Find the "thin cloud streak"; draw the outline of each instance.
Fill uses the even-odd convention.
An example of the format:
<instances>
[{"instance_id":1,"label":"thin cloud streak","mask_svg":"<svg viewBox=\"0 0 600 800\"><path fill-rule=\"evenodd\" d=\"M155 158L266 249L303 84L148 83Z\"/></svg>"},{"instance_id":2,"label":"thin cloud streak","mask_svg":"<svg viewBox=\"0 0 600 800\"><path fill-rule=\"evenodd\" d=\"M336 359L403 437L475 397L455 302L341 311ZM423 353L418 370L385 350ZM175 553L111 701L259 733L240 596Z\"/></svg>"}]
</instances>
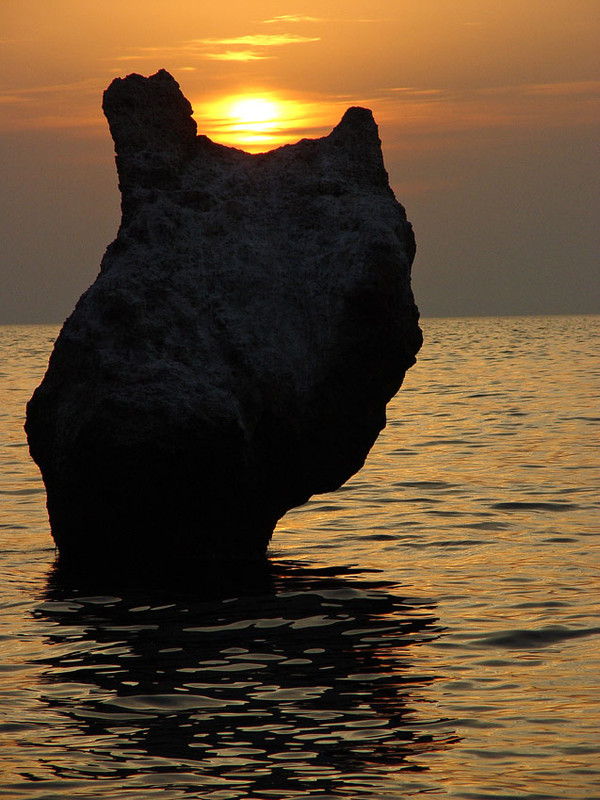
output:
<instances>
[{"instance_id":1,"label":"thin cloud streak","mask_svg":"<svg viewBox=\"0 0 600 800\"><path fill-rule=\"evenodd\" d=\"M438 151L445 148L444 137L448 135L447 146L452 147L453 136L457 134L490 134L519 129L523 130L580 128L594 124L598 119L598 103L594 82L586 82L586 85L573 86L573 91L567 91L567 84L540 86L529 85L477 90L469 92L453 92L437 89L419 89L411 87L390 87L379 90L368 96L357 96L343 98L348 105L358 105L372 109L378 125L395 132L388 136L388 147L393 147L405 138L435 139Z\"/></svg>"},{"instance_id":2,"label":"thin cloud streak","mask_svg":"<svg viewBox=\"0 0 600 800\"><path fill-rule=\"evenodd\" d=\"M248 45L260 47L277 47L290 44L308 43L320 41L320 37L311 37L297 36L290 34L253 34L238 37L224 38L212 38L192 40L192 43L196 43L200 45L223 45L227 46L236 45Z\"/></svg>"},{"instance_id":3,"label":"thin cloud streak","mask_svg":"<svg viewBox=\"0 0 600 800\"><path fill-rule=\"evenodd\" d=\"M209 60L235 61L244 62L250 61L269 60L276 58L277 56L261 54L251 50L231 51L230 50L220 53L207 53L203 54L202 58Z\"/></svg>"},{"instance_id":4,"label":"thin cloud streak","mask_svg":"<svg viewBox=\"0 0 600 800\"><path fill-rule=\"evenodd\" d=\"M105 128L105 123L103 119L99 114L98 117L70 115L46 115L35 118L36 128L47 129L60 129Z\"/></svg>"},{"instance_id":5,"label":"thin cloud streak","mask_svg":"<svg viewBox=\"0 0 600 800\"><path fill-rule=\"evenodd\" d=\"M17 93L11 92L12 93L0 94L0 105L7 105L20 104L30 102L31 98L23 96Z\"/></svg>"},{"instance_id":6,"label":"thin cloud streak","mask_svg":"<svg viewBox=\"0 0 600 800\"><path fill-rule=\"evenodd\" d=\"M104 122L96 100L105 87L105 79L87 79L79 82L32 86L0 91L0 105L3 111L0 121L0 131L11 132L45 128L86 129L95 126L99 128Z\"/></svg>"},{"instance_id":7,"label":"thin cloud streak","mask_svg":"<svg viewBox=\"0 0 600 800\"><path fill-rule=\"evenodd\" d=\"M81 91L82 90L95 91L99 84L98 79L85 79L85 80L69 83L41 85L32 86L9 90L5 92L0 92L0 97L13 96L17 98L27 98L31 96L54 94L62 95L67 92L69 93Z\"/></svg>"},{"instance_id":8,"label":"thin cloud streak","mask_svg":"<svg viewBox=\"0 0 600 800\"><path fill-rule=\"evenodd\" d=\"M273 59L277 56L261 52L261 49L278 48L296 44L316 43L321 41L320 37L297 36L290 34L252 34L236 37L207 38L186 40L173 45L167 45L160 47L141 47L129 54L114 57L113 60L119 62L154 59L169 59L184 56L207 60L238 61L243 62ZM219 47L227 48L220 51ZM232 49L238 47L242 49Z\"/></svg>"},{"instance_id":9,"label":"thin cloud streak","mask_svg":"<svg viewBox=\"0 0 600 800\"><path fill-rule=\"evenodd\" d=\"M355 18L351 17L316 17L287 15L284 15L262 20L262 24L300 23L313 24L346 24L379 23L398 22L400 18L396 17Z\"/></svg>"},{"instance_id":10,"label":"thin cloud streak","mask_svg":"<svg viewBox=\"0 0 600 800\"><path fill-rule=\"evenodd\" d=\"M281 15L266 20L262 20L262 24L292 23L317 23L328 22L329 20L325 18L299 15Z\"/></svg>"},{"instance_id":11,"label":"thin cloud streak","mask_svg":"<svg viewBox=\"0 0 600 800\"><path fill-rule=\"evenodd\" d=\"M385 93L390 92L399 95L411 97L421 97L428 98L436 96L441 96L444 94L443 90L437 89L420 89L413 87L390 87L381 91Z\"/></svg>"},{"instance_id":12,"label":"thin cloud streak","mask_svg":"<svg viewBox=\"0 0 600 800\"><path fill-rule=\"evenodd\" d=\"M540 95L563 96L589 95L600 94L600 81L593 81L582 81L562 82L539 84L533 84L529 83L483 88L475 91L482 95Z\"/></svg>"},{"instance_id":13,"label":"thin cloud streak","mask_svg":"<svg viewBox=\"0 0 600 800\"><path fill-rule=\"evenodd\" d=\"M546 84L531 84L524 87L526 92L530 94L541 95L566 96L583 95L596 95L600 94L600 81L580 81L578 82L569 82Z\"/></svg>"}]
</instances>

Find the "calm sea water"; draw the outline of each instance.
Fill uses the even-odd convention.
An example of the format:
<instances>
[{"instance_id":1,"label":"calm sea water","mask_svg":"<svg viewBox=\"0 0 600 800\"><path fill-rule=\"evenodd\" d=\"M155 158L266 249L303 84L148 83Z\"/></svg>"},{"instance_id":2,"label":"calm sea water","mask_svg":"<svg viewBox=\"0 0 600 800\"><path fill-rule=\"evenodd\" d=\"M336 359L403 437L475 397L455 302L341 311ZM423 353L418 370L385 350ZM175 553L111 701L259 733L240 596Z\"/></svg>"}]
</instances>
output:
<instances>
[{"instance_id":1,"label":"calm sea water","mask_svg":"<svg viewBox=\"0 0 600 800\"><path fill-rule=\"evenodd\" d=\"M107 576L93 584L56 572L39 471L29 459L22 428L25 402L42 377L57 330L54 326L0 328L0 798L143 800L266 798L402 798L422 795L449 798L600 798L599 439L600 316L423 320L426 344L388 413L389 422L362 471L337 493L319 497L287 515L275 531L268 568L244 575L199 575L188 585L124 585Z\"/></svg>"}]
</instances>

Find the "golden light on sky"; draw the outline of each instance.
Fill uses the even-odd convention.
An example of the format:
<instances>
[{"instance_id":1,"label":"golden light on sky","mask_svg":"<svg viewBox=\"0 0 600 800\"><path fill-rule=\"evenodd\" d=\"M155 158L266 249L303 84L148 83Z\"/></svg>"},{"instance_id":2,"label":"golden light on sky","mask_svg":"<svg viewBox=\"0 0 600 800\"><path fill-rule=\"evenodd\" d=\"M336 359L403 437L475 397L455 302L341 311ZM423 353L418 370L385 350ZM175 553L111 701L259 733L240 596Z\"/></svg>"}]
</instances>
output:
<instances>
[{"instance_id":1,"label":"golden light on sky","mask_svg":"<svg viewBox=\"0 0 600 800\"><path fill-rule=\"evenodd\" d=\"M328 1L223 0L219 5L180 0L167 6L159 0L105 0L97 4L75 0L0 0L0 154L4 168L0 236L5 246L0 274L0 316L39 305L54 293L62 310L45 316L59 321L95 274L100 256L118 224L119 205L112 144L101 108L102 94L113 78L135 72L147 76L163 68L173 75L192 104L199 132L221 143L256 152L329 133L350 105L370 107L379 126L392 187L415 224L420 250L414 276L425 313L485 313L501 308L514 311L537 307L549 292L544 308L562 309L566 296L584 298L568 307L589 307L591 279L596 285L597 186L593 179L600 108L600 2L596 0L334 0ZM561 289L565 254L580 276ZM81 233L81 252L72 252L71 228ZM516 261L510 268L504 252L509 245ZM22 274L28 289L19 295Z\"/></svg>"},{"instance_id":2,"label":"golden light on sky","mask_svg":"<svg viewBox=\"0 0 600 800\"><path fill-rule=\"evenodd\" d=\"M283 128L288 117L289 105L271 96L251 94L240 94L222 98L202 109L200 117L200 129L205 130L207 135L220 143L240 148L252 152L265 151L277 146L280 142Z\"/></svg>"},{"instance_id":3,"label":"golden light on sky","mask_svg":"<svg viewBox=\"0 0 600 800\"><path fill-rule=\"evenodd\" d=\"M328 108L329 120L319 105L288 98L273 92L256 90L219 97L209 102L192 103L199 131L217 142L253 153L264 152L286 144L293 143L303 137L303 131L326 130L331 119L335 120L336 108Z\"/></svg>"},{"instance_id":4,"label":"golden light on sky","mask_svg":"<svg viewBox=\"0 0 600 800\"><path fill-rule=\"evenodd\" d=\"M597 0L492 0L483 4L480 0L411 0L331 1L325 9L314 0L305 0L300 8L280 3L274 16L271 0L228 0L206 9L194 0L180 0L168 11L156 0L106 0L98 5L71 0L3 0L0 12L2 60L0 87L0 130L61 127L89 130L95 123L99 137L107 132L98 100L112 78L133 72L148 75L163 67L172 73L193 103L199 122L229 118L202 107L237 94L312 104L313 113L321 103L316 127L334 126L347 106L368 105L397 139L407 135L436 136L436 147L445 146L438 133L515 125L534 128L544 125L576 127L597 117L600 82L597 41L600 34L600 5ZM315 129L315 117L287 109L280 116L282 128L266 125L245 138L250 147L311 136ZM242 144L242 118L236 140L231 119L221 126L229 141ZM334 107L334 116L324 119Z\"/></svg>"}]
</instances>

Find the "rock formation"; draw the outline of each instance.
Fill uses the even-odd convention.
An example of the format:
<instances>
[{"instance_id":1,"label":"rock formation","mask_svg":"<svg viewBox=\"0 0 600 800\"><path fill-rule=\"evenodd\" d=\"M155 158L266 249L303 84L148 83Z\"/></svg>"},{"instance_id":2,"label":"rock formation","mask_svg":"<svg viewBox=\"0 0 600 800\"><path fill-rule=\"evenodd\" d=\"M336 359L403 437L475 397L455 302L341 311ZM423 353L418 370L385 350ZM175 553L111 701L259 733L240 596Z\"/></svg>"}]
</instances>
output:
<instances>
[{"instance_id":1,"label":"rock formation","mask_svg":"<svg viewBox=\"0 0 600 800\"><path fill-rule=\"evenodd\" d=\"M96 281L81 297L57 339L45 377L28 404L26 428L31 452L45 481L51 530L63 560L100 563L195 559L214 556L247 557L264 554L277 520L289 509L305 502L312 494L335 490L360 468L385 422L385 406L400 386L422 342L410 284L410 268L415 249L412 228L389 186L376 125L369 110L351 107L331 134L254 156L196 135L191 106L170 74L162 70L148 78L136 75L114 80L105 93L103 107L114 139L122 203L122 221L116 240L108 247Z\"/></svg>"}]
</instances>

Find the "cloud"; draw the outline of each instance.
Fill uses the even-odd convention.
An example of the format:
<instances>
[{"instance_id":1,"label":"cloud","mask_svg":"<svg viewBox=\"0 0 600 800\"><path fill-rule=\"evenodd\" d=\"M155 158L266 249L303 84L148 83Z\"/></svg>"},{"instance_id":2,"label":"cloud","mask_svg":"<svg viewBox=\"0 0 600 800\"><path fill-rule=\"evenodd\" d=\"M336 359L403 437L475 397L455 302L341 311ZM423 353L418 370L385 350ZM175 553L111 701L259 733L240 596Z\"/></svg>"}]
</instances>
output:
<instances>
[{"instance_id":1,"label":"cloud","mask_svg":"<svg viewBox=\"0 0 600 800\"><path fill-rule=\"evenodd\" d=\"M600 80L541 84L527 84L480 88L471 90L449 91L436 88L392 87L382 89L366 102L373 108L376 118L392 125L404 134L419 133L436 135L442 132L481 131L551 127L571 128L593 124L598 120L598 95L600 91Z\"/></svg>"},{"instance_id":2,"label":"cloud","mask_svg":"<svg viewBox=\"0 0 600 800\"><path fill-rule=\"evenodd\" d=\"M69 83L28 86L0 91L0 105L3 110L0 122L0 131L11 131L45 128L90 128L102 126L103 120L100 111L93 106L93 102L102 92L102 83L96 79L85 80Z\"/></svg>"},{"instance_id":3,"label":"cloud","mask_svg":"<svg viewBox=\"0 0 600 800\"><path fill-rule=\"evenodd\" d=\"M478 93L482 95L515 96L519 95L538 96L571 97L576 96L595 95L600 93L600 81L592 80L587 81L558 82L542 84L521 84L492 87L479 89Z\"/></svg>"},{"instance_id":4,"label":"cloud","mask_svg":"<svg viewBox=\"0 0 600 800\"><path fill-rule=\"evenodd\" d=\"M262 21L262 24L295 23L347 23L351 24L358 23L370 23L393 22L399 21L397 17L380 17L364 18L342 17L317 17L302 15L280 15Z\"/></svg>"},{"instance_id":5,"label":"cloud","mask_svg":"<svg viewBox=\"0 0 600 800\"><path fill-rule=\"evenodd\" d=\"M86 79L70 83L54 84L21 87L4 92L0 92L0 98L14 97L16 102L21 102L32 96L54 94L62 95L66 93L86 91L96 91L99 82L95 79Z\"/></svg>"},{"instance_id":6,"label":"cloud","mask_svg":"<svg viewBox=\"0 0 600 800\"><path fill-rule=\"evenodd\" d=\"M160 47L141 47L129 54L116 57L115 61L133 61L147 59L187 57L194 57L205 60L216 60L245 62L272 59L277 56L263 52L267 49L299 44L320 42L320 37L310 37L287 34L250 34L237 37L210 38L186 40L175 45Z\"/></svg>"},{"instance_id":7,"label":"cloud","mask_svg":"<svg viewBox=\"0 0 600 800\"><path fill-rule=\"evenodd\" d=\"M413 87L389 87L389 88L381 90L383 94L392 93L392 94L405 96L413 98L430 98L436 96L441 96L445 93L439 89L420 89Z\"/></svg>"},{"instance_id":8,"label":"cloud","mask_svg":"<svg viewBox=\"0 0 600 800\"><path fill-rule=\"evenodd\" d=\"M311 37L297 36L290 34L251 34L251 35L229 38L206 39L192 40L200 45L222 45L227 46L236 45L260 47L277 47L290 44L310 43L320 41L320 37Z\"/></svg>"},{"instance_id":9,"label":"cloud","mask_svg":"<svg viewBox=\"0 0 600 800\"><path fill-rule=\"evenodd\" d=\"M123 62L145 60L170 59L185 55L186 57L195 56L205 60L242 61L250 61L271 59L275 57L251 49L215 51L206 50L200 51L197 46L187 48L181 47L147 48L143 48L136 54L114 57L114 61ZM197 69L194 67L189 66L182 68L188 71Z\"/></svg>"},{"instance_id":10,"label":"cloud","mask_svg":"<svg viewBox=\"0 0 600 800\"><path fill-rule=\"evenodd\" d=\"M204 53L202 57L211 60L234 61L247 61L266 60L274 58L274 56L262 54L251 50L240 50L236 51L230 50L219 53Z\"/></svg>"},{"instance_id":11,"label":"cloud","mask_svg":"<svg viewBox=\"0 0 600 800\"><path fill-rule=\"evenodd\" d=\"M29 101L29 97L25 97L18 93L11 92L9 93L0 93L0 105L8 105L25 103Z\"/></svg>"},{"instance_id":12,"label":"cloud","mask_svg":"<svg viewBox=\"0 0 600 800\"><path fill-rule=\"evenodd\" d=\"M284 22L287 23L315 23L324 22L329 21L323 18L300 15L280 15L263 21L263 24L272 24Z\"/></svg>"},{"instance_id":13,"label":"cloud","mask_svg":"<svg viewBox=\"0 0 600 800\"><path fill-rule=\"evenodd\" d=\"M523 87L525 93L536 95L570 96L577 95L594 95L600 93L600 81L580 81L576 82L564 82L544 84L533 84Z\"/></svg>"},{"instance_id":14,"label":"cloud","mask_svg":"<svg viewBox=\"0 0 600 800\"><path fill-rule=\"evenodd\" d=\"M38 116L35 120L35 127L45 129L68 129L73 128L77 129L86 128L94 129L99 128L104 129L105 125L104 121L100 115L87 115L83 113L81 114L71 114L57 115L49 114Z\"/></svg>"}]
</instances>

